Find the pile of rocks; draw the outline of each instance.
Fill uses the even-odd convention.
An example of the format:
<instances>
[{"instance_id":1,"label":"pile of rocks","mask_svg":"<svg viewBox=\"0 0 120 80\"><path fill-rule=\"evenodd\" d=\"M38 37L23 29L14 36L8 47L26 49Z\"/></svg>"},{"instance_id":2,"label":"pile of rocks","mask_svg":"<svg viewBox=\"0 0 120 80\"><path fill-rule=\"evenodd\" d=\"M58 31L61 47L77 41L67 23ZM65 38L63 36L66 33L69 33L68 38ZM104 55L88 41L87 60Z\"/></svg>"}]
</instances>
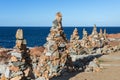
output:
<instances>
[{"instance_id":1,"label":"pile of rocks","mask_svg":"<svg viewBox=\"0 0 120 80\"><path fill-rule=\"evenodd\" d=\"M97 31L96 25L95 24L92 32L92 33L89 37L89 39L92 45L92 47L101 47L101 45L98 32Z\"/></svg>"},{"instance_id":2,"label":"pile of rocks","mask_svg":"<svg viewBox=\"0 0 120 80\"><path fill-rule=\"evenodd\" d=\"M102 29L100 29L100 33L97 32L97 29L95 24L92 32L93 33L89 36L89 40L91 43L92 47L96 48L100 48L107 44L108 41L106 37L106 29L104 29L104 33L103 34Z\"/></svg>"},{"instance_id":3,"label":"pile of rocks","mask_svg":"<svg viewBox=\"0 0 120 80\"><path fill-rule=\"evenodd\" d=\"M2 76L1 74L1 80L26 80L31 79L30 73L31 69L30 61L31 61L27 52L26 43L26 42L23 38L23 33L22 29L18 29L16 33L16 37L17 41L16 42L16 49L12 49L14 50L8 52L7 54L11 56L10 57L8 61L7 60L6 65L2 65L4 66L4 69L2 73L1 72Z\"/></svg>"},{"instance_id":4,"label":"pile of rocks","mask_svg":"<svg viewBox=\"0 0 120 80\"><path fill-rule=\"evenodd\" d=\"M81 41L81 46L85 48L90 48L91 46L88 35L87 31L86 31L84 27L83 32L83 37Z\"/></svg>"},{"instance_id":5,"label":"pile of rocks","mask_svg":"<svg viewBox=\"0 0 120 80\"><path fill-rule=\"evenodd\" d=\"M99 54L104 53L102 54L114 52L120 50L120 46L114 46L107 45L108 41L106 35L106 31L105 29L103 34L102 29L100 29L100 33L97 32L97 29L95 24L91 35L89 37L87 32L84 28L83 31L83 37L80 41L80 39L77 28L75 28L69 42L67 40L62 27L62 15L59 11L56 15L56 19L53 21L53 25L51 28L47 38L46 37L47 42L43 45L45 46L31 48L30 51L26 46L27 42L26 41L24 38L22 29L18 29L16 33L16 44L13 50L8 50L1 48L0 47L0 75L1 73L0 79L3 80L48 80L54 76L58 76L59 75L67 69L70 67L73 69L78 70L79 68L83 68L82 69L86 67L85 71L98 71L101 69L100 68L96 58L92 61L86 66L87 63L92 56L93 59L94 54L98 55ZM4 59L2 58L1 57L4 57ZM6 61L5 59L6 57Z\"/></svg>"},{"instance_id":6,"label":"pile of rocks","mask_svg":"<svg viewBox=\"0 0 120 80\"><path fill-rule=\"evenodd\" d=\"M27 48L26 47L26 43L27 45L25 38L24 40L23 31L22 29L18 29L16 33L16 43L15 47L16 49L20 49L20 51L26 52Z\"/></svg>"},{"instance_id":7,"label":"pile of rocks","mask_svg":"<svg viewBox=\"0 0 120 80\"><path fill-rule=\"evenodd\" d=\"M62 16L60 12L59 11L56 15L56 19L53 21L53 25L47 38L47 43L44 44L45 49L44 50L43 55L42 53L38 60L38 65L37 63L35 67L33 67L33 69L35 76L36 80L41 80L41 77L43 80L43 78L47 80L52 77L55 76L59 75L63 69L67 59L68 52L66 48L67 48L67 40L65 36L64 32L62 28Z\"/></svg>"},{"instance_id":8,"label":"pile of rocks","mask_svg":"<svg viewBox=\"0 0 120 80\"><path fill-rule=\"evenodd\" d=\"M81 51L81 44L79 40L80 37L79 36L77 28L75 28L72 35L71 36L69 46L69 54L72 55L79 55Z\"/></svg>"},{"instance_id":9,"label":"pile of rocks","mask_svg":"<svg viewBox=\"0 0 120 80\"><path fill-rule=\"evenodd\" d=\"M102 67L101 67L99 62L97 58L94 58L93 60L88 63L88 65L86 65L85 73L86 72L97 72L101 71Z\"/></svg>"}]
</instances>

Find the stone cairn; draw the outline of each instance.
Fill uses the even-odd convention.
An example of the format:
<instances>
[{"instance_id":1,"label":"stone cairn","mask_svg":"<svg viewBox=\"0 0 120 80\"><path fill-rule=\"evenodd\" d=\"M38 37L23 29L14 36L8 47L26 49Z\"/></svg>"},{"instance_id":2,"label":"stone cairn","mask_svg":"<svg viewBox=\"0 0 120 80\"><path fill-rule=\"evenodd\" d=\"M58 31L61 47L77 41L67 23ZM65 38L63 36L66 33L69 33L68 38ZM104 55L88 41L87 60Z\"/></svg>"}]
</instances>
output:
<instances>
[{"instance_id":1,"label":"stone cairn","mask_svg":"<svg viewBox=\"0 0 120 80\"><path fill-rule=\"evenodd\" d=\"M40 80L42 79L47 80L52 77L55 76L59 75L63 69L66 61L67 59L68 52L66 48L67 48L67 40L65 36L64 32L62 28L62 15L59 11L56 15L56 19L53 21L53 25L47 38L47 43L44 45L45 49L43 53L39 58L37 66L33 68L36 80Z\"/></svg>"},{"instance_id":2,"label":"stone cairn","mask_svg":"<svg viewBox=\"0 0 120 80\"><path fill-rule=\"evenodd\" d=\"M101 47L99 36L98 32L97 31L96 25L95 24L91 35L90 36L90 41L92 45L92 47L95 47L93 48L97 47Z\"/></svg>"},{"instance_id":3,"label":"stone cairn","mask_svg":"<svg viewBox=\"0 0 120 80\"><path fill-rule=\"evenodd\" d=\"M90 48L91 44L90 46L90 43L87 31L86 31L84 27L83 32L83 37L81 41L81 46L85 48Z\"/></svg>"},{"instance_id":4,"label":"stone cairn","mask_svg":"<svg viewBox=\"0 0 120 80\"><path fill-rule=\"evenodd\" d=\"M27 53L26 42L24 38L23 37L23 33L22 29L18 29L16 33L16 40L17 38L16 43L15 49L14 49L6 54L10 54L11 56L9 60L5 70L1 77L1 80L26 80L30 79L30 71L31 67L30 66L30 62L29 55Z\"/></svg>"},{"instance_id":5,"label":"stone cairn","mask_svg":"<svg viewBox=\"0 0 120 80\"><path fill-rule=\"evenodd\" d=\"M103 36L104 38L103 33L101 28L99 34L100 39L104 40L103 39Z\"/></svg>"},{"instance_id":6,"label":"stone cairn","mask_svg":"<svg viewBox=\"0 0 120 80\"><path fill-rule=\"evenodd\" d=\"M75 55L81 54L80 53L81 49L81 45L79 44L81 44L79 40L80 37L79 36L77 28L75 28L72 35L71 36L70 41L69 45L70 43L69 47L70 45L69 50L69 54L72 55L70 54Z\"/></svg>"},{"instance_id":7,"label":"stone cairn","mask_svg":"<svg viewBox=\"0 0 120 80\"><path fill-rule=\"evenodd\" d=\"M106 36L107 36L106 29L104 29L104 31L103 36L106 43L108 42L108 40Z\"/></svg>"},{"instance_id":8,"label":"stone cairn","mask_svg":"<svg viewBox=\"0 0 120 80\"><path fill-rule=\"evenodd\" d=\"M105 32L105 37L102 31L102 29L100 29L99 37L100 39L101 44L100 42L101 46L102 48L106 43L106 34Z\"/></svg>"},{"instance_id":9,"label":"stone cairn","mask_svg":"<svg viewBox=\"0 0 120 80\"><path fill-rule=\"evenodd\" d=\"M16 33L16 43L15 48L21 51L26 52L26 44L27 44L25 39L23 37L23 30L22 29L18 29Z\"/></svg>"}]
</instances>

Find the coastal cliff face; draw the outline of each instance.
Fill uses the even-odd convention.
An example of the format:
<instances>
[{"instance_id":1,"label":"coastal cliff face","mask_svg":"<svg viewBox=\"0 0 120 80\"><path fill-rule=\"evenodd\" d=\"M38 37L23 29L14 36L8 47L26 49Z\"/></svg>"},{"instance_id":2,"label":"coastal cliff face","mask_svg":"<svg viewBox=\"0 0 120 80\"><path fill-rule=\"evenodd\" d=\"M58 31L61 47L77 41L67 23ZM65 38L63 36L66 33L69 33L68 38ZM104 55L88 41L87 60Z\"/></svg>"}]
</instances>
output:
<instances>
[{"instance_id":1,"label":"coastal cliff face","mask_svg":"<svg viewBox=\"0 0 120 80\"><path fill-rule=\"evenodd\" d=\"M65 35L64 31L62 27L62 14L59 12L58 12L51 28L47 38L46 37L47 42L44 45L44 46L29 48L27 48L27 42L24 38L23 31L22 29L18 29L16 33L16 44L14 48L12 49L10 49L0 48L0 80L48 80L56 76L63 74L67 71L78 71L82 69L83 70L89 72L96 72L100 71L100 67L98 62L97 57L102 55L105 54L109 54L115 52L120 51L120 45L119 47L120 41L120 34L108 34L107 35L106 30L102 31L102 28L98 34L96 25L94 25L93 29L92 34L88 35L87 31L84 28L83 31L83 37L80 41L80 35L79 37L77 28L75 28L72 35L71 36L70 41L68 41Z\"/></svg>"}]
</instances>

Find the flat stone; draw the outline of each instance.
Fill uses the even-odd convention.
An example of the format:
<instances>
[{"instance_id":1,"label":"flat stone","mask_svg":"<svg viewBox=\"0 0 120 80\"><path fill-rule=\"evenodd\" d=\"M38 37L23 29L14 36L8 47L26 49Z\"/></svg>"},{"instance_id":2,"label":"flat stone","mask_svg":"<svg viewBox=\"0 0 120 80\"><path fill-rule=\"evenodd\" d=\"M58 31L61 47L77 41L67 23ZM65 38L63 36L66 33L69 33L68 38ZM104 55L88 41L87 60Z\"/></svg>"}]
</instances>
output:
<instances>
[{"instance_id":1,"label":"flat stone","mask_svg":"<svg viewBox=\"0 0 120 80\"><path fill-rule=\"evenodd\" d=\"M21 53L13 52L11 54L12 56L16 56L17 58L22 59L22 54Z\"/></svg>"},{"instance_id":2,"label":"flat stone","mask_svg":"<svg viewBox=\"0 0 120 80\"><path fill-rule=\"evenodd\" d=\"M16 62L12 62L14 66L21 66L25 64L26 63L18 61Z\"/></svg>"},{"instance_id":3,"label":"flat stone","mask_svg":"<svg viewBox=\"0 0 120 80\"><path fill-rule=\"evenodd\" d=\"M13 72L11 73L11 77L22 76L23 74L23 72L21 71L17 71L19 72Z\"/></svg>"}]
</instances>

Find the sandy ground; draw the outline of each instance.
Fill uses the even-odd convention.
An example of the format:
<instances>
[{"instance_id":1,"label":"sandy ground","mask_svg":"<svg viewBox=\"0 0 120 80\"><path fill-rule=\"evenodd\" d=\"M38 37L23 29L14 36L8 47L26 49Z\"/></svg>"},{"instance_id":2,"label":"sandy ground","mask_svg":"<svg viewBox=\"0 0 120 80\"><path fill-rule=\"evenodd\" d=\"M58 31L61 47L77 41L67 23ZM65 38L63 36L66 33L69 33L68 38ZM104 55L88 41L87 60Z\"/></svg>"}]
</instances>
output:
<instances>
[{"instance_id":1,"label":"sandy ground","mask_svg":"<svg viewBox=\"0 0 120 80\"><path fill-rule=\"evenodd\" d=\"M120 51L112 54L107 55L103 55L103 56L99 58L100 62L100 65L104 67L103 68L100 72L77 72L65 73L61 76L53 79L51 80L120 80Z\"/></svg>"}]
</instances>

